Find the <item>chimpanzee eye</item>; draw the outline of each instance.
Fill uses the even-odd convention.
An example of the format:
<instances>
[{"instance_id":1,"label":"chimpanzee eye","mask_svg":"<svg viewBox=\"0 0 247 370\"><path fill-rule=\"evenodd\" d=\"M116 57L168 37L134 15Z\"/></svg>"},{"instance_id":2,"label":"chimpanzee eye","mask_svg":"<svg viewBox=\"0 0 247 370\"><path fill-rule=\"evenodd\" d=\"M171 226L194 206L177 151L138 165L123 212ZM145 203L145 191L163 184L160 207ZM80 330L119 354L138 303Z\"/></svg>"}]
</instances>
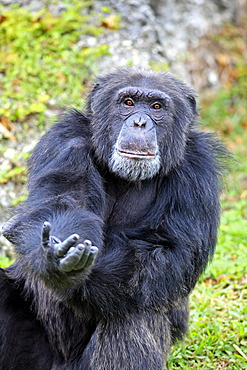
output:
<instances>
[{"instance_id":1,"label":"chimpanzee eye","mask_svg":"<svg viewBox=\"0 0 247 370\"><path fill-rule=\"evenodd\" d=\"M127 99L124 100L124 104L128 106L134 106L134 103L132 99L127 98Z\"/></svg>"},{"instance_id":2,"label":"chimpanzee eye","mask_svg":"<svg viewBox=\"0 0 247 370\"><path fill-rule=\"evenodd\" d=\"M158 110L162 108L161 104L159 103L154 103L152 106L153 109Z\"/></svg>"}]
</instances>

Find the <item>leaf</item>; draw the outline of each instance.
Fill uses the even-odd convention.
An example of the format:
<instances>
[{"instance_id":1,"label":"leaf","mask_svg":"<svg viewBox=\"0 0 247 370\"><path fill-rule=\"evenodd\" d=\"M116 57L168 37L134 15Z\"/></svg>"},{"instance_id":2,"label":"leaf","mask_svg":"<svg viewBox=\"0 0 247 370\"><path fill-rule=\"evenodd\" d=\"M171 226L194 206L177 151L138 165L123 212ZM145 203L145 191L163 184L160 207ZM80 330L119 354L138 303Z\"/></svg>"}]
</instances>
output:
<instances>
[{"instance_id":1,"label":"leaf","mask_svg":"<svg viewBox=\"0 0 247 370\"><path fill-rule=\"evenodd\" d=\"M247 362L247 357L243 351L242 351L240 347L235 344L233 344L233 346L237 352L241 355L246 362Z\"/></svg>"},{"instance_id":2,"label":"leaf","mask_svg":"<svg viewBox=\"0 0 247 370\"><path fill-rule=\"evenodd\" d=\"M223 53L218 53L220 54L217 54L215 58L217 63L222 67L227 67L225 66L229 65L230 61L230 59L228 55Z\"/></svg>"},{"instance_id":3,"label":"leaf","mask_svg":"<svg viewBox=\"0 0 247 370\"><path fill-rule=\"evenodd\" d=\"M111 14L105 18L104 19L101 24L104 27L112 30L117 29L119 28L120 24L120 18L118 14Z\"/></svg>"},{"instance_id":4,"label":"leaf","mask_svg":"<svg viewBox=\"0 0 247 370\"><path fill-rule=\"evenodd\" d=\"M29 108L31 113L37 113L44 112L46 108L46 105L40 102L41 103L35 103L37 102L33 103L32 103Z\"/></svg>"},{"instance_id":5,"label":"leaf","mask_svg":"<svg viewBox=\"0 0 247 370\"><path fill-rule=\"evenodd\" d=\"M16 140L15 136L11 133L9 129L8 130L2 122L0 122L0 134L4 137L12 141L16 141Z\"/></svg>"}]
</instances>

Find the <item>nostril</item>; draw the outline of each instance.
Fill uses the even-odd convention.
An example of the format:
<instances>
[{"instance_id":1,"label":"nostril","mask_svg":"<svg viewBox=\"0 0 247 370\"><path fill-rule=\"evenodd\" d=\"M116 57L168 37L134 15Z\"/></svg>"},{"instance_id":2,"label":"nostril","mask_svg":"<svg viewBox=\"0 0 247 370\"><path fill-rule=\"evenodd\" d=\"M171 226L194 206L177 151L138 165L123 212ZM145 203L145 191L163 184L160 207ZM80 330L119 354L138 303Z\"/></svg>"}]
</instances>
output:
<instances>
[{"instance_id":1,"label":"nostril","mask_svg":"<svg viewBox=\"0 0 247 370\"><path fill-rule=\"evenodd\" d=\"M133 124L134 124L135 127L145 127L147 123L146 121L138 120L134 120Z\"/></svg>"},{"instance_id":2,"label":"nostril","mask_svg":"<svg viewBox=\"0 0 247 370\"><path fill-rule=\"evenodd\" d=\"M134 126L139 126L140 122L139 120L135 119L133 122Z\"/></svg>"}]
</instances>

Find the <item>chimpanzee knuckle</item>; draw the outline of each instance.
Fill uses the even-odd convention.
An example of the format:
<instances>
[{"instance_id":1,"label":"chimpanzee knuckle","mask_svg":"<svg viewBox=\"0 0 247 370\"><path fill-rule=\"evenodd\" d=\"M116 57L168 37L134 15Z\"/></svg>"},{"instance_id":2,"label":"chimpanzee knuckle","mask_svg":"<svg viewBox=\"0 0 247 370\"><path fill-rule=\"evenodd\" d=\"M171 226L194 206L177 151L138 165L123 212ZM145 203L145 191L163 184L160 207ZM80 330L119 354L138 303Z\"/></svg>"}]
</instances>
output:
<instances>
[{"instance_id":1,"label":"chimpanzee knuckle","mask_svg":"<svg viewBox=\"0 0 247 370\"><path fill-rule=\"evenodd\" d=\"M92 266L96 258L96 254L94 253L90 253L90 255L89 255L85 264L84 267L85 270Z\"/></svg>"},{"instance_id":2,"label":"chimpanzee knuckle","mask_svg":"<svg viewBox=\"0 0 247 370\"><path fill-rule=\"evenodd\" d=\"M82 257L81 255L81 258L78 263L74 266L74 270L78 271L79 270L84 270L85 265L87 261L87 257L83 255Z\"/></svg>"},{"instance_id":3,"label":"chimpanzee knuckle","mask_svg":"<svg viewBox=\"0 0 247 370\"><path fill-rule=\"evenodd\" d=\"M86 245L84 251L83 255L85 256L85 257L89 255L91 250L91 245Z\"/></svg>"},{"instance_id":4,"label":"chimpanzee knuckle","mask_svg":"<svg viewBox=\"0 0 247 370\"><path fill-rule=\"evenodd\" d=\"M69 272L72 271L74 264L71 263L71 261L68 261L65 259L61 261L60 264L60 269L65 272Z\"/></svg>"},{"instance_id":5,"label":"chimpanzee knuckle","mask_svg":"<svg viewBox=\"0 0 247 370\"><path fill-rule=\"evenodd\" d=\"M62 245L61 244L59 245L54 245L53 247L55 256L61 258L59 257L63 257L65 255L63 249Z\"/></svg>"},{"instance_id":6,"label":"chimpanzee knuckle","mask_svg":"<svg viewBox=\"0 0 247 370\"><path fill-rule=\"evenodd\" d=\"M74 267L78 264L79 260L80 262L81 254L77 252L79 251L76 249L69 255L68 255L61 260L60 262L60 266L63 271L70 271L74 269Z\"/></svg>"}]
</instances>

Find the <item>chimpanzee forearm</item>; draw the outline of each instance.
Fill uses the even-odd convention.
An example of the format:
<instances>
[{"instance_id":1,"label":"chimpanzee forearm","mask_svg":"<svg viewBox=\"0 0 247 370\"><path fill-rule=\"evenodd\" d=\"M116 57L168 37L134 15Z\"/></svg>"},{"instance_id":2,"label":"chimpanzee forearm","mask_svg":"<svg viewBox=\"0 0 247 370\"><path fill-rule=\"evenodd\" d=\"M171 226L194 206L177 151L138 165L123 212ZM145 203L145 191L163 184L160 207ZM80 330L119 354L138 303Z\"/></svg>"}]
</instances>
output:
<instances>
[{"instance_id":1,"label":"chimpanzee forearm","mask_svg":"<svg viewBox=\"0 0 247 370\"><path fill-rule=\"evenodd\" d=\"M22 260L30 273L42 279L54 292L61 299L80 309L81 301L88 301L95 311L103 312L107 315L111 312L122 312L129 309L130 303L138 302L139 307L151 307L156 308L165 307L170 308L176 303L177 299L184 297L190 292L208 260L209 250L192 230L190 236L191 243L184 239L184 244L176 243L174 236L164 236L164 232L153 236L151 230L146 240L127 239L125 236L115 235L119 247L117 251L100 253L96 259L97 251L94 246L92 251L83 243L85 239L91 240L93 245L102 249L102 227L100 219L88 211L67 209L60 213L53 211L51 206L49 213L46 208L22 217L22 223L18 226L17 220L15 230L15 243ZM43 226L43 219L51 223L48 234ZM162 245L156 245L155 241L168 240L166 245L164 241ZM201 260L200 269L194 264L196 260ZM54 242L53 246L49 244L50 234ZM68 250L74 251L67 255ZM168 225L165 230L169 230Z\"/></svg>"},{"instance_id":2,"label":"chimpanzee forearm","mask_svg":"<svg viewBox=\"0 0 247 370\"><path fill-rule=\"evenodd\" d=\"M119 249L106 253L102 253L102 223L98 217L85 210L72 210L68 209L62 213L55 212L50 203L50 208L46 207L37 211L16 216L10 224L6 224L5 235L15 243L22 267L23 276L27 274L37 280L42 279L50 290L52 289L56 297L80 310L82 302L87 302L96 313L102 311L106 313L118 311L123 312L133 298L131 294L131 289L125 286L131 278L134 267L133 251L128 250L128 240L123 237L117 236ZM94 246L89 245L85 239L91 240ZM99 246L100 252L96 259ZM48 220L44 225L43 220Z\"/></svg>"},{"instance_id":3,"label":"chimpanzee forearm","mask_svg":"<svg viewBox=\"0 0 247 370\"><path fill-rule=\"evenodd\" d=\"M22 211L8 223L5 226L3 230L4 235L15 244L17 253L24 266L24 270L30 274L44 280L48 283L55 287L66 286L66 278L68 285L70 276L67 277L66 272L70 271L70 267L73 261L76 266L76 257L80 266L75 267L75 271L80 270L79 268L85 261L85 267L87 264L85 258L91 248L82 243L88 238L93 244L101 248L102 240L102 222L100 218L91 212L79 208L74 204L70 207L60 205L60 210L55 209L56 205L51 202L47 202L43 207L35 207L29 204L30 207L26 204ZM76 249L73 254L66 256L66 253L73 250L76 245ZM93 255L98 250L94 247L92 247ZM81 252L83 255L81 259L78 257ZM44 221L48 222L44 228ZM88 254L89 262L91 257Z\"/></svg>"}]
</instances>

